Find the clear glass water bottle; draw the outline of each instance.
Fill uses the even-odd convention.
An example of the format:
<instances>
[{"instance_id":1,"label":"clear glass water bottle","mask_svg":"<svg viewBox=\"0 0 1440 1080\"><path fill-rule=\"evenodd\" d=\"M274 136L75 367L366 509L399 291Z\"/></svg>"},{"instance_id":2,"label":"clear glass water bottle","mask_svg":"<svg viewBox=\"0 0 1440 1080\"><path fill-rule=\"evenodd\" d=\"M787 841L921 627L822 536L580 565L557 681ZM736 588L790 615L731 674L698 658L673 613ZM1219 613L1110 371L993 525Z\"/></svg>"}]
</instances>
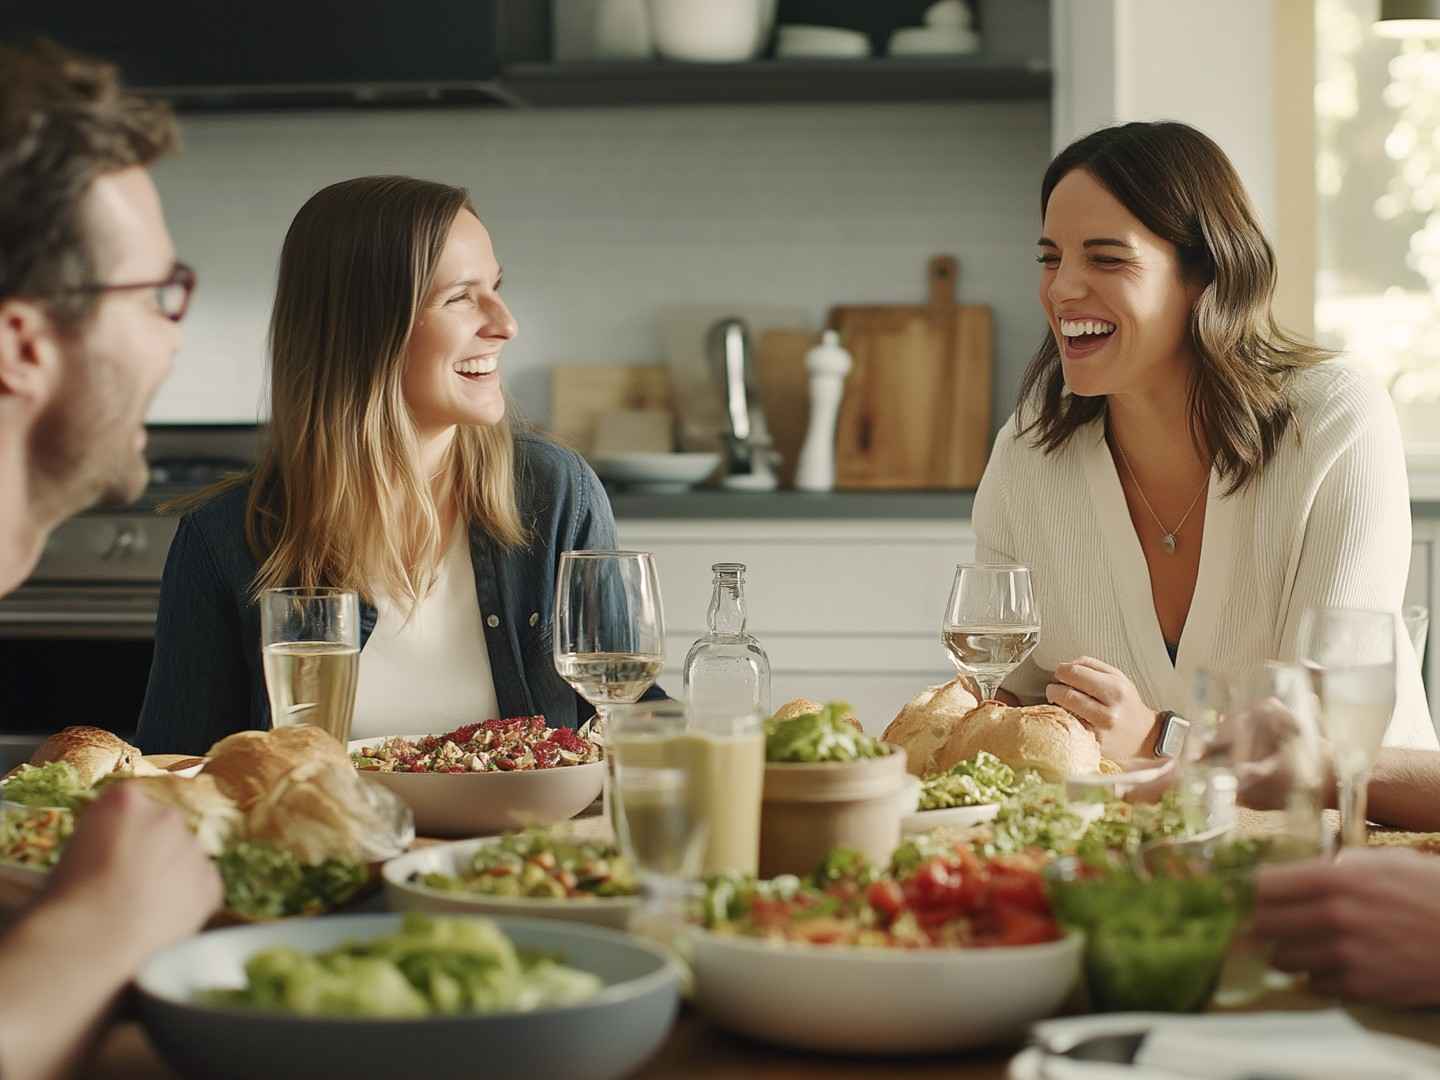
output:
<instances>
[{"instance_id":1,"label":"clear glass water bottle","mask_svg":"<svg viewBox=\"0 0 1440 1080\"><path fill-rule=\"evenodd\" d=\"M747 614L744 593L745 565L737 563L718 563L713 565L713 591L707 617L709 632L691 646L683 665L683 692L693 711L699 714L708 714L757 712L764 716L770 714L771 667L768 657L755 637L746 631Z\"/></svg>"}]
</instances>

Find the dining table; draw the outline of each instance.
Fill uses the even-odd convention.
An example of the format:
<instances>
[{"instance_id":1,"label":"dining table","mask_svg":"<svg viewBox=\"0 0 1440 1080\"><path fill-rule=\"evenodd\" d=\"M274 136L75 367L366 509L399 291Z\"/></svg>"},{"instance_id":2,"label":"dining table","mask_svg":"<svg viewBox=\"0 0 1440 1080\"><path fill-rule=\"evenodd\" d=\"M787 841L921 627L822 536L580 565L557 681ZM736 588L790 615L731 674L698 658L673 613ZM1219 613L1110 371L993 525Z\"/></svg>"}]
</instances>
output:
<instances>
[{"instance_id":1,"label":"dining table","mask_svg":"<svg viewBox=\"0 0 1440 1080\"><path fill-rule=\"evenodd\" d=\"M843 1056L784 1048L726 1032L713 1024L687 1002L657 1054L633 1076L642 1080L740 1080L836 1080L882 1076L899 1080L923 1080L943 1077L949 1080L1003 1080L1020 1046L1014 1043L937 1055L906 1057ZM1341 1007L1368 1030L1420 1041L1440 1049L1440 1010L1391 1008L1342 1002L1307 991L1302 983L1269 992L1242 1006L1226 1009L1211 1008L1213 1013L1294 1012ZM122 1018L103 1032L81 1074L89 1080L174 1080L181 1075L168 1067L136 1019ZM574 822L574 830L593 839L608 836L608 823L595 807ZM1243 812L1241 831L1260 835L1270 830L1273 822L1263 814ZM1440 852L1440 835L1404 834L1407 845ZM1396 838L1384 830L1375 830L1371 841L1384 844ZM438 842L427 838L416 842L422 845Z\"/></svg>"}]
</instances>

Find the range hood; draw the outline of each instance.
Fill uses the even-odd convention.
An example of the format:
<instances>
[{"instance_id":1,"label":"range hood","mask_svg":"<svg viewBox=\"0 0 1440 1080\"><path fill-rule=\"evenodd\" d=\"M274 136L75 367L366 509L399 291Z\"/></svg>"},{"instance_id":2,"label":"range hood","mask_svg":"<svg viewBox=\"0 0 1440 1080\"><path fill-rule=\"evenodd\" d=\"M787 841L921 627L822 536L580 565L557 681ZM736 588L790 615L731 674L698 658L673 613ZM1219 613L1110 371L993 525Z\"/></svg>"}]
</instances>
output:
<instances>
[{"instance_id":1,"label":"range hood","mask_svg":"<svg viewBox=\"0 0 1440 1080\"><path fill-rule=\"evenodd\" d=\"M0 38L9 42L39 35L117 63L130 86L161 95L181 107L216 108L457 103L512 104L497 82L500 52L500 0L227 0L149 0L142 4L16 4L0 15Z\"/></svg>"}]
</instances>

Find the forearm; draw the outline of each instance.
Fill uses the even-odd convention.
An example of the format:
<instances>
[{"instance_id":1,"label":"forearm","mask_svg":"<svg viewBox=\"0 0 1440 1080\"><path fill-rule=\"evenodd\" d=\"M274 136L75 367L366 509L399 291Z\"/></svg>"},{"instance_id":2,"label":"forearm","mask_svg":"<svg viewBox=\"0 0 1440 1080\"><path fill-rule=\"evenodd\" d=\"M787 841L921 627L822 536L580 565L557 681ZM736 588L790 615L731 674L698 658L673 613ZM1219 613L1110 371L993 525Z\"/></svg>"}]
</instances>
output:
<instances>
[{"instance_id":1,"label":"forearm","mask_svg":"<svg viewBox=\"0 0 1440 1080\"><path fill-rule=\"evenodd\" d=\"M67 1075L79 1064L133 972L137 959L90 913L65 900L50 900L38 905L0 936L0 1074L7 1080L38 1080Z\"/></svg>"},{"instance_id":2,"label":"forearm","mask_svg":"<svg viewBox=\"0 0 1440 1080\"><path fill-rule=\"evenodd\" d=\"M1431 832L1440 831L1440 752L1389 747L1381 749L1371 776L1367 797L1367 817L1379 823L1413 831Z\"/></svg>"}]
</instances>

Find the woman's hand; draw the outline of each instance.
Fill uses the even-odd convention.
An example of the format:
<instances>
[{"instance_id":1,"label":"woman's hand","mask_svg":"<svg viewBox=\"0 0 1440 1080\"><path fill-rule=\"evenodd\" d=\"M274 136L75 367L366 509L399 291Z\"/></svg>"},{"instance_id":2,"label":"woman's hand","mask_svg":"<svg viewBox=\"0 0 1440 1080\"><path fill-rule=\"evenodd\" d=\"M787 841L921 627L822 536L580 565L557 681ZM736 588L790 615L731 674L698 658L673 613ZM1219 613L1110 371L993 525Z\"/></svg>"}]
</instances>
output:
<instances>
[{"instance_id":1,"label":"woman's hand","mask_svg":"<svg viewBox=\"0 0 1440 1080\"><path fill-rule=\"evenodd\" d=\"M1152 742L1156 719L1156 712L1143 701L1132 681L1120 670L1102 661L1088 657L1057 665L1054 681L1047 685L1046 696L1048 700L1072 713L1094 732L1106 757L1117 762L1140 756Z\"/></svg>"},{"instance_id":2,"label":"woman's hand","mask_svg":"<svg viewBox=\"0 0 1440 1080\"><path fill-rule=\"evenodd\" d=\"M1257 875L1255 932L1276 942L1273 962L1280 970L1309 973L1311 987L1321 993L1404 1006L1440 1006L1440 859L1409 850L1345 850L1338 859L1263 866Z\"/></svg>"}]
</instances>

